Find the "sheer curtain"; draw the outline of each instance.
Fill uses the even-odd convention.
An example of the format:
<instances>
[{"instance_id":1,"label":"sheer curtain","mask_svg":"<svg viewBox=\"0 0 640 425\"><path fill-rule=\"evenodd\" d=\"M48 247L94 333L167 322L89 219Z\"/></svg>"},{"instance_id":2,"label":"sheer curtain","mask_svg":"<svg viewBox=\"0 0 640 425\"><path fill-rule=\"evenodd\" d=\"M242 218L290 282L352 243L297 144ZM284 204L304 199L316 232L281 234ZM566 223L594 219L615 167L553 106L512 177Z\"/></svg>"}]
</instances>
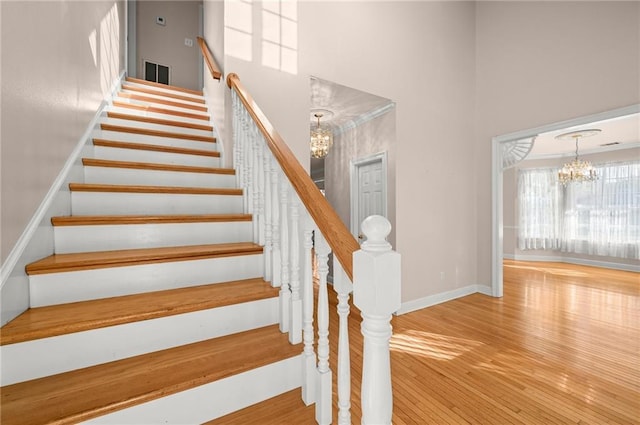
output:
<instances>
[{"instance_id":1,"label":"sheer curtain","mask_svg":"<svg viewBox=\"0 0 640 425\"><path fill-rule=\"evenodd\" d=\"M640 259L640 161L628 161L594 165L599 177L597 181L589 183L573 183L564 187L557 182L557 169L548 168L540 169L523 169L519 171L518 190L519 222L518 242L520 250L535 249L560 250L566 252L634 259Z\"/></svg>"},{"instance_id":2,"label":"sheer curtain","mask_svg":"<svg viewBox=\"0 0 640 425\"><path fill-rule=\"evenodd\" d=\"M519 249L523 250L530 249L538 249L557 250L561 248L563 213L563 194L561 186L558 181L556 168L541 168L539 169L519 169L518 186L519 231L518 238Z\"/></svg>"},{"instance_id":3,"label":"sheer curtain","mask_svg":"<svg viewBox=\"0 0 640 425\"><path fill-rule=\"evenodd\" d=\"M562 251L586 254L636 259L640 259L640 161L601 164L595 167L600 178L592 184L571 184L566 187Z\"/></svg>"}]
</instances>

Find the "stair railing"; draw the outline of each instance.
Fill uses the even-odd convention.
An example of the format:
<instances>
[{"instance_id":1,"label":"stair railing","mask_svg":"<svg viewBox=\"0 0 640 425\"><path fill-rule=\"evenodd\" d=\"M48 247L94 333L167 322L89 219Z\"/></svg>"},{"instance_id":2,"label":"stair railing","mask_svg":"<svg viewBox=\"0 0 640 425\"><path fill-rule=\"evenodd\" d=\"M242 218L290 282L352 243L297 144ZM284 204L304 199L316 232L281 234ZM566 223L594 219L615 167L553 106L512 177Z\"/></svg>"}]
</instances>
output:
<instances>
[{"instance_id":1,"label":"stair railing","mask_svg":"<svg viewBox=\"0 0 640 425\"><path fill-rule=\"evenodd\" d=\"M363 424L391 424L393 406L389 348L391 314L400 307L400 257L385 240L391 229L389 222L382 216L369 216L361 226L367 239L360 247L329 203L317 188L305 170L244 87L235 73L227 76L227 84L232 90L234 162L239 187L243 188L245 212L254 216L254 241L264 247L264 279L279 288L280 330L287 333L292 344L303 343L302 358L302 399L306 405L316 403L316 421L323 425L332 423L332 371L329 365L329 338L328 265L329 253L334 252L333 289L337 292L339 325L337 371L338 424L350 424L351 369L348 332L349 296L353 291L354 303L362 313L362 332L364 339L361 399ZM317 343L314 337L314 298L312 256L314 252L317 260L318 292L316 324L317 328Z\"/></svg>"},{"instance_id":2,"label":"stair railing","mask_svg":"<svg viewBox=\"0 0 640 425\"><path fill-rule=\"evenodd\" d=\"M201 52L209 70L213 78L217 80L220 80L222 76L220 69L204 38L198 36L197 39Z\"/></svg>"}]
</instances>

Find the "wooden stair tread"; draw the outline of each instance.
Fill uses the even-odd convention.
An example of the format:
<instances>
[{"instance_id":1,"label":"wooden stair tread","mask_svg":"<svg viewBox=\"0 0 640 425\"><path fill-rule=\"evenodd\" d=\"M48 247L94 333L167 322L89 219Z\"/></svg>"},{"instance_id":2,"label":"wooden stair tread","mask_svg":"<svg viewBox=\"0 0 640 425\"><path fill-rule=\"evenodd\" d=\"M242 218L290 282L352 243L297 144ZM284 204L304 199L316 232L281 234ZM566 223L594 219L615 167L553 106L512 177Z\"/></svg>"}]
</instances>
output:
<instances>
[{"instance_id":1,"label":"wooden stair tread","mask_svg":"<svg viewBox=\"0 0 640 425\"><path fill-rule=\"evenodd\" d=\"M152 248L92 252L61 254L54 254L27 265L26 270L27 274L31 275L75 271L101 268L148 264L163 262L196 260L200 259L262 253L263 249L260 245L248 242L232 243Z\"/></svg>"},{"instance_id":2,"label":"wooden stair tread","mask_svg":"<svg viewBox=\"0 0 640 425\"><path fill-rule=\"evenodd\" d=\"M3 425L19 424L24 425L48 423L75 423L141 403L211 382L255 368L299 355L301 347L288 344L288 335L280 333L277 325L266 327L169 349L8 386L2 387L2 410L0 419Z\"/></svg>"},{"instance_id":3,"label":"wooden stair tread","mask_svg":"<svg viewBox=\"0 0 640 425\"><path fill-rule=\"evenodd\" d=\"M196 103L204 104L205 102L203 98L196 98L188 96L181 95L174 93L165 92L160 90L155 90L150 88L142 87L124 83L122 85L122 89L125 90L135 91L143 93L161 96L167 97L175 99L188 101Z\"/></svg>"},{"instance_id":4,"label":"wooden stair tread","mask_svg":"<svg viewBox=\"0 0 640 425\"><path fill-rule=\"evenodd\" d=\"M126 133L132 134L152 136L170 138L203 142L216 143L216 138L212 136L206 136L189 134L172 132L157 130L142 128L123 126L102 123L100 126L102 130Z\"/></svg>"},{"instance_id":5,"label":"wooden stair tread","mask_svg":"<svg viewBox=\"0 0 640 425\"><path fill-rule=\"evenodd\" d=\"M70 190L74 192L106 192L129 193L154 193L177 194L221 195L229 195L233 196L242 195L242 189L228 188L213 188L191 187L157 186L131 185L94 184L77 183L69 183Z\"/></svg>"},{"instance_id":6,"label":"wooden stair tread","mask_svg":"<svg viewBox=\"0 0 640 425\"><path fill-rule=\"evenodd\" d=\"M220 153L216 151L211 151L187 148L175 147L140 143L124 142L101 139L93 139L93 144L96 146L109 147L125 149L144 150L160 152L194 155L216 157L220 157Z\"/></svg>"},{"instance_id":7,"label":"wooden stair tread","mask_svg":"<svg viewBox=\"0 0 640 425\"><path fill-rule=\"evenodd\" d=\"M144 111L169 115L186 118L196 119L205 121L209 121L209 116L200 114L179 111L146 105L140 105L132 103L118 101L115 98L112 102L113 106Z\"/></svg>"},{"instance_id":8,"label":"wooden stair tread","mask_svg":"<svg viewBox=\"0 0 640 425\"><path fill-rule=\"evenodd\" d=\"M107 116L110 118L150 123L155 124L178 127L188 128L201 130L206 131L213 131L213 127L209 125L200 124L196 124L187 122L164 119L156 118L145 116L115 112L107 112Z\"/></svg>"},{"instance_id":9,"label":"wooden stair tread","mask_svg":"<svg viewBox=\"0 0 640 425\"><path fill-rule=\"evenodd\" d=\"M126 77L126 81L140 84L149 85L149 86L163 88L171 90L184 92L199 96L203 96L203 91L194 90L177 86L169 85L164 84L145 80L132 77Z\"/></svg>"},{"instance_id":10,"label":"wooden stair tread","mask_svg":"<svg viewBox=\"0 0 640 425\"><path fill-rule=\"evenodd\" d=\"M200 173L230 175L235 175L235 170L230 168L224 168L204 167L169 164L152 163L125 161L100 159L94 158L83 158L82 161L84 166L89 166L115 168L121 168L140 169L164 171Z\"/></svg>"},{"instance_id":11,"label":"wooden stair tread","mask_svg":"<svg viewBox=\"0 0 640 425\"><path fill-rule=\"evenodd\" d=\"M160 215L156 216L140 215L127 215L119 216L113 215L91 216L68 216L52 217L51 221L54 226L115 225L138 224L184 223L219 222L227 222L248 221L252 220L252 214L208 214L204 215Z\"/></svg>"},{"instance_id":12,"label":"wooden stair tread","mask_svg":"<svg viewBox=\"0 0 640 425\"><path fill-rule=\"evenodd\" d=\"M183 108L190 109L202 112L207 112L207 107L195 105L182 102L173 101L157 98L149 96L140 95L133 93L119 92L118 95L120 97L132 99L146 102L162 104L164 105Z\"/></svg>"},{"instance_id":13,"label":"wooden stair tread","mask_svg":"<svg viewBox=\"0 0 640 425\"><path fill-rule=\"evenodd\" d=\"M261 278L250 279L139 294L35 308L31 308L4 326L0 335L0 345L4 345L111 326L219 307L270 298L278 296L278 289L272 287Z\"/></svg>"}]
</instances>

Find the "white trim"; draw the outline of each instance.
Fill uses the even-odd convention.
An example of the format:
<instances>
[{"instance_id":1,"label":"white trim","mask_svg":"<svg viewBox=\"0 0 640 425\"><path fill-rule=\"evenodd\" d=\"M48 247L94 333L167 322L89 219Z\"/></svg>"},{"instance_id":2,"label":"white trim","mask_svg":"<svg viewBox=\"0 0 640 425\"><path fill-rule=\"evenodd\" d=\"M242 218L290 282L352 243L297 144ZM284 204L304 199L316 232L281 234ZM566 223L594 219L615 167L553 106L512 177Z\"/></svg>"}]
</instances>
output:
<instances>
[{"instance_id":1,"label":"white trim","mask_svg":"<svg viewBox=\"0 0 640 425\"><path fill-rule=\"evenodd\" d=\"M0 290L3 288L8 279L23 253L54 202L56 196L61 190L66 180L72 169L79 159L97 124L101 118L104 110L111 102L113 98L120 88L126 72L123 70L117 80L115 80L111 88L110 94L102 101L96 113L84 132L76 146L72 152L41 203L3 264L0 273Z\"/></svg>"},{"instance_id":2,"label":"white trim","mask_svg":"<svg viewBox=\"0 0 640 425\"><path fill-rule=\"evenodd\" d=\"M219 127L216 125L216 121L213 113L211 113L212 108L208 101L208 95L206 87L202 87L203 95L204 100L209 112L209 120L214 130L214 135L216 138L216 145L217 149L220 154L219 159L220 166L224 167L225 165L224 158L225 160L224 140L221 134L218 130Z\"/></svg>"},{"instance_id":3,"label":"white trim","mask_svg":"<svg viewBox=\"0 0 640 425\"><path fill-rule=\"evenodd\" d=\"M627 143L616 145L609 146L605 148L603 147L595 149L581 150L579 155L583 156L602 153L615 151L622 150L640 148L640 142L634 142L632 143ZM539 154L529 155L526 160L553 159L560 158L575 157L575 152L565 152L567 153L545 154Z\"/></svg>"},{"instance_id":4,"label":"white trim","mask_svg":"<svg viewBox=\"0 0 640 425\"><path fill-rule=\"evenodd\" d=\"M515 140L536 136L538 134L610 119L633 114L640 112L640 103L612 110L563 121L516 132L498 136L492 138L492 204L493 208L492 215L492 273L491 284L493 296L502 296L503 290L502 261L503 255L503 219L502 215L503 205L502 153L501 144Z\"/></svg>"},{"instance_id":5,"label":"white trim","mask_svg":"<svg viewBox=\"0 0 640 425\"><path fill-rule=\"evenodd\" d=\"M439 304L476 293L479 293L490 296L492 295L492 291L490 287L486 285L478 285L476 284L448 291L433 295L410 301L402 303L400 309L393 314L400 315Z\"/></svg>"},{"instance_id":6,"label":"white trim","mask_svg":"<svg viewBox=\"0 0 640 425\"><path fill-rule=\"evenodd\" d=\"M504 254L502 258L518 261L545 262L555 262L589 266L618 270L637 272L640 272L640 265L629 264L606 261L602 261L584 258L577 258L551 255L547 256L543 255L528 255Z\"/></svg>"},{"instance_id":7,"label":"white trim","mask_svg":"<svg viewBox=\"0 0 640 425\"><path fill-rule=\"evenodd\" d=\"M387 152L385 151L363 157L356 159L350 160L350 187L351 191L350 196L350 229L353 236L357 239L359 231L358 215L358 196L359 190L358 168L361 166L377 162L381 162L383 177L382 181L384 198L382 208L382 215L387 217L387 159Z\"/></svg>"}]
</instances>

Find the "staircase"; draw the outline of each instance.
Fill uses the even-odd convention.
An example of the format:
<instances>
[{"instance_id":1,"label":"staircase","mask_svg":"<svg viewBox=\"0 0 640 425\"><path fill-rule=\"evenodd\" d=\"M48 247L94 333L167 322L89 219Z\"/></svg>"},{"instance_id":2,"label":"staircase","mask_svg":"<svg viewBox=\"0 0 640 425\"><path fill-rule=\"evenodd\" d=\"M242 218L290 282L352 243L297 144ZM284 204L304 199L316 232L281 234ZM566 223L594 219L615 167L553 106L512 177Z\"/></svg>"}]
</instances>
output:
<instances>
[{"instance_id":1,"label":"staircase","mask_svg":"<svg viewBox=\"0 0 640 425\"><path fill-rule=\"evenodd\" d=\"M301 386L301 345L292 345L278 329L278 290L263 280L264 267L263 248L254 242L252 216L243 213L243 195L232 169L220 168L220 157L202 93L127 78L94 133L92 152L82 159L84 181L69 185L72 216L54 218L55 254L28 265L31 308L1 329L0 352L2 360L0 424L125 423L203 423Z\"/></svg>"}]
</instances>

